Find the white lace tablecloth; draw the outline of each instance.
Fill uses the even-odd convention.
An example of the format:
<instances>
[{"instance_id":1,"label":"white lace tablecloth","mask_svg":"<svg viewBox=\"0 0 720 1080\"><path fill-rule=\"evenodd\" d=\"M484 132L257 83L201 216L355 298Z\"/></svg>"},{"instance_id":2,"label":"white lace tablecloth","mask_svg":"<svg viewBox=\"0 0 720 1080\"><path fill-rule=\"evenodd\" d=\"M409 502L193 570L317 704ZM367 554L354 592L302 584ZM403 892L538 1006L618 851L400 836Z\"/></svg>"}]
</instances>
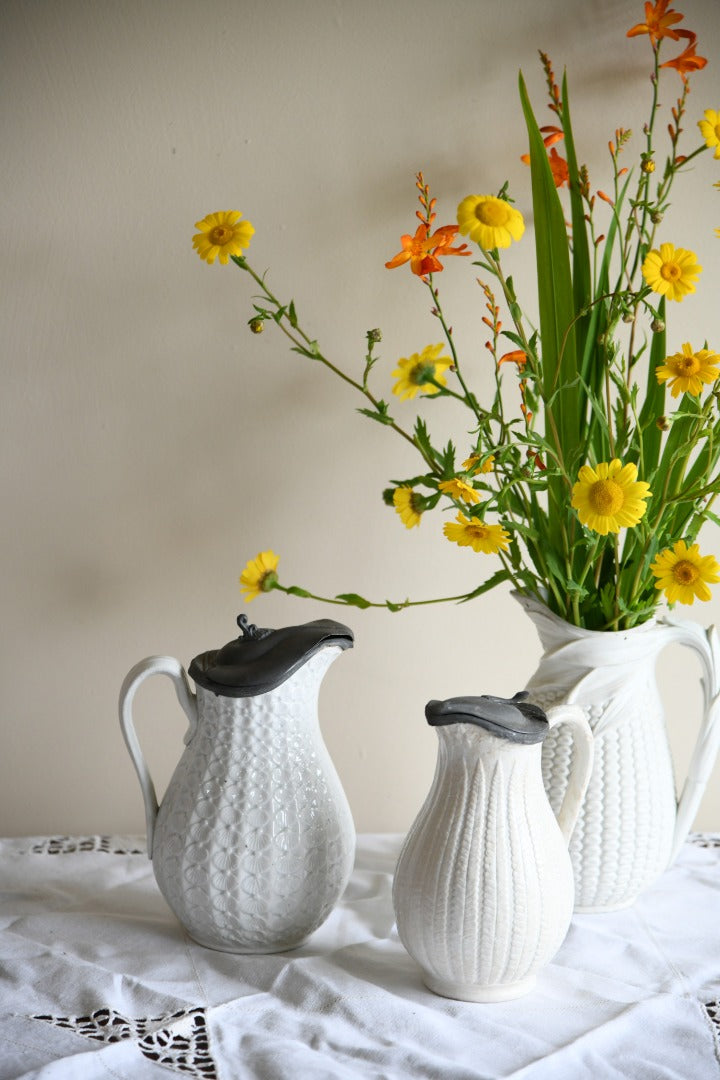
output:
<instances>
[{"instance_id":1,"label":"white lace tablecloth","mask_svg":"<svg viewBox=\"0 0 720 1080\"><path fill-rule=\"evenodd\" d=\"M565 943L531 994L511 1002L483 1005L447 1001L424 989L417 967L398 941L391 903L391 879L401 840L398 836L368 835L359 838L356 867L345 896L324 926L298 951L271 956L243 957L209 951L190 941L160 896L140 839L125 837L0 839L0 1077L54 1080L172 1080L172 1075L210 1080L288 1080L350 1078L593 1080L699 1080L720 1077L720 835L696 835L686 844L676 864L630 909L614 914L576 916Z\"/></svg>"}]
</instances>

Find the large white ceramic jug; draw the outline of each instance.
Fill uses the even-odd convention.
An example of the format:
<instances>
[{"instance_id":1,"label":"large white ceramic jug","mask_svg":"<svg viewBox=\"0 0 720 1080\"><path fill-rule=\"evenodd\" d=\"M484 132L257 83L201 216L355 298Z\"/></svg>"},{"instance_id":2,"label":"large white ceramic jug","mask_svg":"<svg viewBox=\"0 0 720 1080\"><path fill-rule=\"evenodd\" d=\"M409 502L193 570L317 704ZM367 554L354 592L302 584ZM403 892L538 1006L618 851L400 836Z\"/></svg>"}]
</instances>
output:
<instances>
[{"instance_id":1,"label":"large white ceramic jug","mask_svg":"<svg viewBox=\"0 0 720 1080\"><path fill-rule=\"evenodd\" d=\"M176 916L196 941L212 948L241 953L278 952L298 946L324 921L346 886L353 865L355 834L350 809L319 730L317 708L320 681L333 660L353 643L350 629L329 619L274 631L256 629L240 616L243 635L223 648L196 656L189 669L198 689L194 695L183 667L172 657L150 657L136 665L125 679L120 696L121 727L144 793L148 848L159 887ZM184 751L160 805L133 726L132 703L140 683L153 673L170 676L189 722Z\"/></svg>"},{"instance_id":2,"label":"large white ceramic jug","mask_svg":"<svg viewBox=\"0 0 720 1080\"><path fill-rule=\"evenodd\" d=\"M516 597L536 626L544 651L538 668L527 685L530 699L545 709L568 701L582 707L595 739L595 763L570 846L576 884L576 910L592 913L629 906L672 862L690 830L720 746L720 647L716 631L670 614L623 631L593 631L571 626L533 598ZM687 778L678 801L662 700L657 687L656 666L662 651L673 642L690 647L702 661L703 715ZM572 759L572 746L565 732L552 732L543 748L543 774L551 805L556 807L562 802Z\"/></svg>"},{"instance_id":3,"label":"large white ceramic jug","mask_svg":"<svg viewBox=\"0 0 720 1080\"><path fill-rule=\"evenodd\" d=\"M510 701L487 696L431 701L426 708L427 721L436 728L439 741L436 771L430 792L406 839L396 869L393 894L399 937L420 966L426 986L440 995L470 1001L497 1001L519 996L532 988L537 971L551 959L565 938L572 917L574 890L568 843L592 766L592 735L580 708L566 705L546 714L520 694ZM564 724L574 733L576 752L572 776L556 819L542 784L541 745L549 730Z\"/></svg>"}]
</instances>

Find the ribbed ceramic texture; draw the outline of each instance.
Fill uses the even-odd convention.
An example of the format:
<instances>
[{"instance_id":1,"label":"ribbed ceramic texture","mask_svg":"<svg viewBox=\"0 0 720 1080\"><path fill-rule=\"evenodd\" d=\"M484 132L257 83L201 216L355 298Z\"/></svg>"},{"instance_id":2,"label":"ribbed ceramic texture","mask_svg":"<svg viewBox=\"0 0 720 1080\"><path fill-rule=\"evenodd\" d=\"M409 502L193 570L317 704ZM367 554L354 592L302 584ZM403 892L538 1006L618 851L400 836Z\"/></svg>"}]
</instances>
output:
<instances>
[{"instance_id":1,"label":"ribbed ceramic texture","mask_svg":"<svg viewBox=\"0 0 720 1080\"><path fill-rule=\"evenodd\" d=\"M568 700L582 706L594 736L594 766L570 845L578 910L605 910L628 905L663 872L670 862L676 821L676 799L672 760L655 675L656 657L668 641L669 629L651 622L626 632L592 632L569 626L539 605L521 600L537 627L546 654L527 688L533 701L545 709ZM567 785L573 753L569 733L561 728L550 732L543 746L543 778L552 807L558 809Z\"/></svg>"},{"instance_id":2,"label":"ribbed ceramic texture","mask_svg":"<svg viewBox=\"0 0 720 1080\"><path fill-rule=\"evenodd\" d=\"M333 647L313 656L295 675L272 692L248 698L221 697L198 687L199 724L177 767L158 812L153 849L153 866L160 889L178 918L197 941L212 948L243 953L279 951L299 945L325 920L347 884L354 860L355 832L349 807L319 730L316 705L320 678L340 650Z\"/></svg>"},{"instance_id":3,"label":"ribbed ceramic texture","mask_svg":"<svg viewBox=\"0 0 720 1080\"><path fill-rule=\"evenodd\" d=\"M397 865L393 893L399 937L422 969L428 986L440 993L466 1000L493 1000L521 993L537 971L551 959L564 939L572 916L573 898L572 872L567 847L543 790L539 746L511 743L468 723L436 729L439 741L437 766L430 793L407 837Z\"/></svg>"}]
</instances>

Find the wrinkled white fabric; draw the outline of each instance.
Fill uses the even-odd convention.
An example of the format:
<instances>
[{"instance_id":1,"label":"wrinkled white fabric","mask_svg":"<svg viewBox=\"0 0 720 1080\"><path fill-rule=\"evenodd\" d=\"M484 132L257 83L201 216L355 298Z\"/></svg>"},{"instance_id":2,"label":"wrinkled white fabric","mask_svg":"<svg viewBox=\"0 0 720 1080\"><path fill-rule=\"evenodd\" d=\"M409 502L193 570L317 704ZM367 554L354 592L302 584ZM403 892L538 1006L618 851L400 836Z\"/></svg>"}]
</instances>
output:
<instances>
[{"instance_id":1,"label":"wrinkled white fabric","mask_svg":"<svg viewBox=\"0 0 720 1080\"><path fill-rule=\"evenodd\" d=\"M452 1080L703 1080L720 1077L720 836L694 836L674 866L626 912L576 916L562 948L529 995L511 1002L477 1005L438 998L424 987L417 967L397 939L391 900L392 874L401 843L400 836L360 836L355 871L341 903L303 949L272 956L243 957L209 951L191 941L165 905L138 837L0 839L0 1080L172 1080L172 1076L227 1080L406 1080L437 1078Z\"/></svg>"}]
</instances>

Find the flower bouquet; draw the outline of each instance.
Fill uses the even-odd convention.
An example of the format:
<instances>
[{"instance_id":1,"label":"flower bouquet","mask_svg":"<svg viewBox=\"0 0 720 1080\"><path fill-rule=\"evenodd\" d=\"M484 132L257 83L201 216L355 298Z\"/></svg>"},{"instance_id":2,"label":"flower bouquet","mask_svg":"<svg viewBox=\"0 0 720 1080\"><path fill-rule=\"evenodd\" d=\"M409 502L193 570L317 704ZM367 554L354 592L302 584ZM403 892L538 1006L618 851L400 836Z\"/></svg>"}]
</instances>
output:
<instances>
[{"instance_id":1,"label":"flower bouquet","mask_svg":"<svg viewBox=\"0 0 720 1080\"><path fill-rule=\"evenodd\" d=\"M525 221L507 182L494 194L469 195L459 203L456 223L436 226L437 204L422 174L417 176L419 222L385 267L405 267L427 293L438 342L396 360L392 404L374 388L381 331L369 330L363 362L356 374L340 368L303 327L293 301L281 301L244 255L255 229L236 211L213 213L198 223L193 246L205 262L235 263L259 287L248 326L257 334L270 322L283 332L295 352L327 368L364 399L359 411L416 448L419 471L392 483L383 496L409 530L437 507L453 513L442 527L447 540L497 563L481 573L481 584L452 599L464 602L508 581L521 596L540 598L556 615L578 627L599 630L629 629L650 619L663 593L671 605L709 599L711 584L720 581L720 566L712 554L703 554L696 540L705 521L720 523L712 508L720 486L720 356L700 340L669 346L666 327L670 307L695 291L702 269L694 253L677 244L666 222L674 180L708 148L720 158L720 112L708 108L698 123L701 139L688 149L682 147L691 78L707 64L696 52L696 34L679 26L684 17L660 0L645 4L645 19L627 32L649 39L652 63L649 112L639 140L618 127L608 145L611 176L605 190L594 189L574 138L567 82L557 83L549 56L541 53L553 123L538 125L521 74L520 99L527 128L537 267L537 326L528 317L506 266L505 251L524 239ZM492 401L481 401L473 388L472 373L458 352L436 279L450 259L468 258L481 291L486 349L492 359L495 387ZM278 580L278 556L268 549L249 561L240 579L247 600L273 588L338 604L397 609L431 600L371 602L353 591L327 598ZM406 422L407 402L417 398L452 398L462 413L456 441L441 447L422 416ZM659 147L660 85L677 79L678 95L664 125L665 149ZM664 60L668 44L676 53Z\"/></svg>"},{"instance_id":2,"label":"flower bouquet","mask_svg":"<svg viewBox=\"0 0 720 1080\"><path fill-rule=\"evenodd\" d=\"M537 627L545 653L527 688L534 703L546 709L568 700L581 706L593 732L595 764L570 845L578 908L593 911L625 906L667 867L691 826L720 742L720 647L715 634L671 615L653 618L663 593L670 605L710 599L710 586L720 580L720 563L699 548L698 535L705 522L720 523L712 508L720 488L720 356L699 338L670 346L666 326L671 308L695 291L702 271L695 253L679 245L666 223L674 181L708 148L720 159L720 111L708 108L692 127L701 137L686 149L684 133L691 81L708 63L696 50L697 38L665 0L647 1L644 21L630 28L627 36L648 38L651 56L649 111L639 141L619 126L608 143L610 182L595 189L574 137L567 80L558 84L548 55L541 54L553 123L539 125L521 73L518 89L527 132L537 274L537 319L530 319L509 271L507 251L524 241L525 221L507 181L493 194L472 194L461 200L454 224L437 225L437 204L423 175L417 174L418 222L386 265L390 272L403 267L428 294L435 341L395 361L391 402L375 390L381 331L368 330L364 360L355 374L337 365L303 327L294 302L280 300L244 255L254 229L237 211L214 213L197 223L194 248L207 263L233 261L259 287L249 325L256 334L272 323L286 335L294 352L327 368L363 399L359 412L413 446L419 458L415 474L392 481L383 496L409 530L437 508L451 511L442 533L484 565L478 585L452 600L466 601L508 582ZM671 640L690 646L703 662L704 718L682 796L676 803L673 767L654 673L658 654ZM437 282L447 260L466 260L479 284L485 347L491 360L495 387L485 402L474 389L472 366L461 357ZM328 598L278 580L278 555L267 549L249 561L239 579L247 600L273 589L337 604L401 608L440 600L370 601L353 591ZM543 779L556 815L569 799L573 750L567 733L552 731L543 744ZM442 445L422 415L403 420L413 399L452 399L462 417L454 440ZM676 99L661 127L660 85Z\"/></svg>"}]
</instances>

